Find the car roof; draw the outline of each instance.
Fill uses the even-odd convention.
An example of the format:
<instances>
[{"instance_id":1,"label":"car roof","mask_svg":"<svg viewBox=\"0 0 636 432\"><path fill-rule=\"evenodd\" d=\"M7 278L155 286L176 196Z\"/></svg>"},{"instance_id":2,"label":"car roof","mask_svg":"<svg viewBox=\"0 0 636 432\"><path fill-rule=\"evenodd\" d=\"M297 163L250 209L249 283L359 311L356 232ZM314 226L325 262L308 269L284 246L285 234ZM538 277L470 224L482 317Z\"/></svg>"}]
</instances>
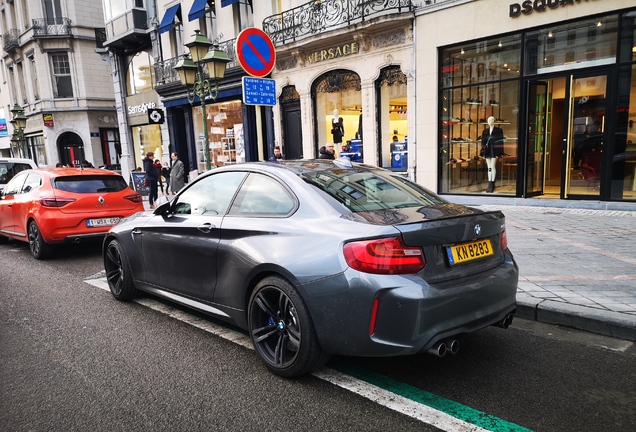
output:
<instances>
[{"instance_id":1,"label":"car roof","mask_svg":"<svg viewBox=\"0 0 636 432\"><path fill-rule=\"evenodd\" d=\"M0 157L0 163L22 163L30 165L35 167L36 166L35 162L31 159L23 158L6 158Z\"/></svg>"},{"instance_id":2,"label":"car roof","mask_svg":"<svg viewBox=\"0 0 636 432\"><path fill-rule=\"evenodd\" d=\"M76 168L38 168L36 169L32 169L27 171L33 171L37 172L46 173L54 177L73 176L83 176L81 175L90 176L100 175L113 176L121 176L120 174L113 171L103 169L93 168L82 168L84 169Z\"/></svg>"}]
</instances>

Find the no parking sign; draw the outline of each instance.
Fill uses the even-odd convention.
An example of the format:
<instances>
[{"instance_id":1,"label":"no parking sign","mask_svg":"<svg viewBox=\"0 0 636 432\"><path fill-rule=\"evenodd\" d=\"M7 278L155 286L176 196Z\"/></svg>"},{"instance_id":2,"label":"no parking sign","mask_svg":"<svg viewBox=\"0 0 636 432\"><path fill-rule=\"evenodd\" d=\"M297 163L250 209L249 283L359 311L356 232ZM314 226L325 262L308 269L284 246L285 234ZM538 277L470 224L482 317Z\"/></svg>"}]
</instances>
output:
<instances>
[{"instance_id":1,"label":"no parking sign","mask_svg":"<svg viewBox=\"0 0 636 432\"><path fill-rule=\"evenodd\" d=\"M268 35L263 31L257 28L247 28L238 35L236 42L236 47L237 59L242 68L249 74L255 77L264 77L272 71L275 63L276 57L274 46Z\"/></svg>"}]
</instances>

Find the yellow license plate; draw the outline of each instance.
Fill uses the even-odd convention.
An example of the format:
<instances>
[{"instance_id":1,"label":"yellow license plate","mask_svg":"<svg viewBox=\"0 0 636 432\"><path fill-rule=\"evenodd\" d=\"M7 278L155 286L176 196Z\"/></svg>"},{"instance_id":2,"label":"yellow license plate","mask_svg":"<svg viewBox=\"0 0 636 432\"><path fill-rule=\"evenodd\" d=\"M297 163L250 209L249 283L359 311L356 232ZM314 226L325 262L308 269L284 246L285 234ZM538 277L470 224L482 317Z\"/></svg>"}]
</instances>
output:
<instances>
[{"instance_id":1,"label":"yellow license plate","mask_svg":"<svg viewBox=\"0 0 636 432\"><path fill-rule=\"evenodd\" d=\"M478 241L446 247L450 264L453 265L458 264L492 255L494 254L490 239L486 239Z\"/></svg>"}]
</instances>

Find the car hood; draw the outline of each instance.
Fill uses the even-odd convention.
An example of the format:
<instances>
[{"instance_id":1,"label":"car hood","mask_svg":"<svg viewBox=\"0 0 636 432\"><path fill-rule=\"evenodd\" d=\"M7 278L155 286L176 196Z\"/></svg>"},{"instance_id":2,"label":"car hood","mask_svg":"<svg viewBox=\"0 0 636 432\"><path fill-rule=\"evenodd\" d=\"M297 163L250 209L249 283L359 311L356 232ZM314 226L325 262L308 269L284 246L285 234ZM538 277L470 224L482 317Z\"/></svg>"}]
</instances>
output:
<instances>
[{"instance_id":1,"label":"car hood","mask_svg":"<svg viewBox=\"0 0 636 432\"><path fill-rule=\"evenodd\" d=\"M373 211L357 212L352 215L352 219L361 222L365 222L377 225L391 225L404 224L462 216L475 215L473 214L483 213L483 211L473 208L451 203L440 204L427 206L411 207Z\"/></svg>"}]
</instances>

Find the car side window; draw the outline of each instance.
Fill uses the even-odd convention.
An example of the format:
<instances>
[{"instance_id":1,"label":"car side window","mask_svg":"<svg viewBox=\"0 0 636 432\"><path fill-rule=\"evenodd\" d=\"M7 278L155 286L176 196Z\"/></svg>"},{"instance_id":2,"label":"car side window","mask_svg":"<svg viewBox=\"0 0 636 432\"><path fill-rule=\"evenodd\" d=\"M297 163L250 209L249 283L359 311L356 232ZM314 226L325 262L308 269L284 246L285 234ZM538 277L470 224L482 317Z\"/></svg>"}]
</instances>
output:
<instances>
[{"instance_id":1,"label":"car side window","mask_svg":"<svg viewBox=\"0 0 636 432\"><path fill-rule=\"evenodd\" d=\"M42 186L42 176L36 173L29 173L23 186L20 193L28 193L34 191Z\"/></svg>"},{"instance_id":2,"label":"car side window","mask_svg":"<svg viewBox=\"0 0 636 432\"><path fill-rule=\"evenodd\" d=\"M221 172L223 173L214 174L201 179L193 184L182 193L173 207L175 214L210 215L225 215L232 200L246 175L244 172Z\"/></svg>"},{"instance_id":3,"label":"car side window","mask_svg":"<svg viewBox=\"0 0 636 432\"><path fill-rule=\"evenodd\" d=\"M251 173L239 192L230 212L231 215L246 216L277 217L287 216L296 208L296 201L294 197L282 183L266 175L255 173Z\"/></svg>"},{"instance_id":4,"label":"car side window","mask_svg":"<svg viewBox=\"0 0 636 432\"><path fill-rule=\"evenodd\" d=\"M22 173L15 176L6 186L3 191L3 195L6 196L14 195L18 194L21 190L27 176L27 173Z\"/></svg>"}]
</instances>

